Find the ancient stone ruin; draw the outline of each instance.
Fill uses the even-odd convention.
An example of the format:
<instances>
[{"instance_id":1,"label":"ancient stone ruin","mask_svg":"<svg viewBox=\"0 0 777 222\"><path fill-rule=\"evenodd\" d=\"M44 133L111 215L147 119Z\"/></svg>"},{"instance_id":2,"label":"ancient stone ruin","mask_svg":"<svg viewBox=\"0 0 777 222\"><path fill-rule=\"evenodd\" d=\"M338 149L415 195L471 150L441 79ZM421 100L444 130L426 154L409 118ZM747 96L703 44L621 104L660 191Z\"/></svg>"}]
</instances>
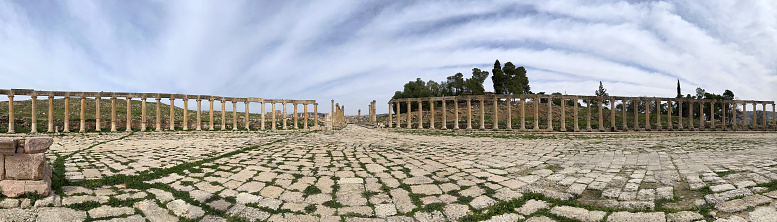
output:
<instances>
[{"instance_id":1,"label":"ancient stone ruin","mask_svg":"<svg viewBox=\"0 0 777 222\"><path fill-rule=\"evenodd\" d=\"M46 163L45 153L53 143L53 139L49 137L32 137L27 139L7 138L0 138L0 190L4 196L15 198L22 196L28 193L36 193L42 196L48 196L51 190L51 186L52 168Z\"/></svg>"}]
</instances>

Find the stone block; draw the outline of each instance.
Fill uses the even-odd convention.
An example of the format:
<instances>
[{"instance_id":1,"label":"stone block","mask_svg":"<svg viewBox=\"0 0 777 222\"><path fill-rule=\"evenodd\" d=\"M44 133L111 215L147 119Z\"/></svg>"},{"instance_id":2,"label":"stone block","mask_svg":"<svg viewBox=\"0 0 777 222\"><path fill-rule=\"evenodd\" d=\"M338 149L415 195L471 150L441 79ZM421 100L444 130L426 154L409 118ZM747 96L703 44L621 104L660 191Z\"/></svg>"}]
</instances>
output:
<instances>
[{"instance_id":1,"label":"stone block","mask_svg":"<svg viewBox=\"0 0 777 222\"><path fill-rule=\"evenodd\" d=\"M45 161L44 153L39 153L37 154L20 154L9 156L4 156L5 175L5 179L18 180L42 180L47 165Z\"/></svg>"},{"instance_id":2,"label":"stone block","mask_svg":"<svg viewBox=\"0 0 777 222\"><path fill-rule=\"evenodd\" d=\"M7 138L0 138L0 154L8 155L12 155L15 154L17 145L17 141L15 139Z\"/></svg>"},{"instance_id":3,"label":"stone block","mask_svg":"<svg viewBox=\"0 0 777 222\"><path fill-rule=\"evenodd\" d=\"M1 181L0 182L0 190L2 193L4 195L11 198L15 198L20 197L25 194L24 190L25 184L26 181L18 180L3 180Z\"/></svg>"},{"instance_id":4,"label":"stone block","mask_svg":"<svg viewBox=\"0 0 777 222\"><path fill-rule=\"evenodd\" d=\"M53 138L49 137L34 137L30 138L26 138L24 144L24 153L31 154L42 153L46 152L53 143Z\"/></svg>"}]
</instances>

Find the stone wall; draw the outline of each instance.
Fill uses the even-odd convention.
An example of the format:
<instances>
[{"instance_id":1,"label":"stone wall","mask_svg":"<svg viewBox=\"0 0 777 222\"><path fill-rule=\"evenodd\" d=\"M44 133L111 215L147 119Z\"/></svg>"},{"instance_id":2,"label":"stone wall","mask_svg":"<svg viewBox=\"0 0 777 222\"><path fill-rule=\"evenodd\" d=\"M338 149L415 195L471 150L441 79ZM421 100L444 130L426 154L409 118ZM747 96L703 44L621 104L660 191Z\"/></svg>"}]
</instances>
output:
<instances>
[{"instance_id":1,"label":"stone wall","mask_svg":"<svg viewBox=\"0 0 777 222\"><path fill-rule=\"evenodd\" d=\"M49 137L32 137L23 139L7 138L0 138L0 190L4 196L15 198L22 196L28 193L37 193L42 196L48 196L51 190L51 186L52 168L46 163L45 153L53 143L53 139Z\"/></svg>"}]
</instances>

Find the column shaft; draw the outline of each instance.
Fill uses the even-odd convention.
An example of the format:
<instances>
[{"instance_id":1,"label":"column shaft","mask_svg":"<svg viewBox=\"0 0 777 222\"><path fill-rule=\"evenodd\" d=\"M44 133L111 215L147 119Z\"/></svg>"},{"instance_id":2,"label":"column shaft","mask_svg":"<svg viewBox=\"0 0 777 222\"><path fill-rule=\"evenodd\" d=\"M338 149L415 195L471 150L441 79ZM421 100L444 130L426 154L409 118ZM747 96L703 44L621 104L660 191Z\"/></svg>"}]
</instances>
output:
<instances>
[{"instance_id":1,"label":"column shaft","mask_svg":"<svg viewBox=\"0 0 777 222\"><path fill-rule=\"evenodd\" d=\"M48 103L49 101L48 108L48 131L49 133L54 132L54 125L53 118L54 114L53 109L53 102L54 96L48 96Z\"/></svg>"},{"instance_id":2,"label":"column shaft","mask_svg":"<svg viewBox=\"0 0 777 222\"><path fill-rule=\"evenodd\" d=\"M689 125L690 129L694 130L694 126L693 121L694 123L693 114L694 105L693 107L693 101L689 101L689 106L688 104L689 111L689 115L688 119L689 121Z\"/></svg>"},{"instance_id":3,"label":"column shaft","mask_svg":"<svg viewBox=\"0 0 777 222\"><path fill-rule=\"evenodd\" d=\"M658 130L662 130L661 115L661 101L659 100L655 100L656 108L657 123L656 124Z\"/></svg>"},{"instance_id":4,"label":"column shaft","mask_svg":"<svg viewBox=\"0 0 777 222\"><path fill-rule=\"evenodd\" d=\"M209 130L214 130L214 116L213 103L214 101L211 97L209 100L210 105L209 116Z\"/></svg>"},{"instance_id":5,"label":"column shaft","mask_svg":"<svg viewBox=\"0 0 777 222\"><path fill-rule=\"evenodd\" d=\"M126 97L127 101L127 108L126 106L127 112L127 118L125 131L127 132L131 132L132 131L131 122L132 124L131 117L131 101L132 97Z\"/></svg>"},{"instance_id":6,"label":"column shaft","mask_svg":"<svg viewBox=\"0 0 777 222\"><path fill-rule=\"evenodd\" d=\"M499 123L498 114L498 99L495 97L493 101L494 105L493 125L492 129L498 129L498 121Z\"/></svg>"},{"instance_id":7,"label":"column shaft","mask_svg":"<svg viewBox=\"0 0 777 222\"><path fill-rule=\"evenodd\" d=\"M766 104L764 103L762 103L762 118L761 127L766 127Z\"/></svg>"},{"instance_id":8,"label":"column shaft","mask_svg":"<svg viewBox=\"0 0 777 222\"><path fill-rule=\"evenodd\" d=\"M741 105L743 105L742 118L743 116L742 125L745 130L746 130L748 124L747 119L747 111L746 113L747 107L747 103L742 102L744 103Z\"/></svg>"},{"instance_id":9,"label":"column shaft","mask_svg":"<svg viewBox=\"0 0 777 222\"><path fill-rule=\"evenodd\" d=\"M645 122L645 126L646 130L650 130L651 129L650 122L650 100L645 100L645 118L646 116Z\"/></svg>"},{"instance_id":10,"label":"column shaft","mask_svg":"<svg viewBox=\"0 0 777 222\"><path fill-rule=\"evenodd\" d=\"M95 98L95 104L96 102L95 109L96 107L95 116L96 120L95 124L95 130L99 132L100 130L101 132L101 121L100 106L101 96L100 98L99 96Z\"/></svg>"},{"instance_id":11,"label":"column shaft","mask_svg":"<svg viewBox=\"0 0 777 222\"><path fill-rule=\"evenodd\" d=\"M226 105L226 101L227 100L223 99L221 101L221 117L220 124L221 122L220 130L226 130L226 110L225 112Z\"/></svg>"},{"instance_id":12,"label":"column shaft","mask_svg":"<svg viewBox=\"0 0 777 222\"><path fill-rule=\"evenodd\" d=\"M714 120L715 112L715 104L716 103L712 102L710 104L710 116L711 122L710 124L713 129L715 128L715 118Z\"/></svg>"},{"instance_id":13,"label":"column shaft","mask_svg":"<svg viewBox=\"0 0 777 222\"><path fill-rule=\"evenodd\" d=\"M69 96L65 96L64 101L65 101L64 126L63 132L70 132L69 130L69 126L70 120L69 122L70 111L69 104L70 100L70 96L68 95ZM11 111L9 114L9 120L12 120L13 114L12 109L13 107L11 106L9 110ZM13 98L9 98L9 105L13 103L10 100ZM13 129L9 127L9 130Z\"/></svg>"},{"instance_id":14,"label":"column shaft","mask_svg":"<svg viewBox=\"0 0 777 222\"><path fill-rule=\"evenodd\" d=\"M454 129L460 129L459 124L459 120L460 120L459 116L458 99L454 97L454 108L455 114Z\"/></svg>"},{"instance_id":15,"label":"column shaft","mask_svg":"<svg viewBox=\"0 0 777 222\"><path fill-rule=\"evenodd\" d=\"M407 109L406 114L407 117L406 126L407 129L411 129L412 127L412 118L411 105L411 101L407 101L406 104Z\"/></svg>"},{"instance_id":16,"label":"column shaft","mask_svg":"<svg viewBox=\"0 0 777 222\"><path fill-rule=\"evenodd\" d=\"M434 100L430 100L430 129L435 129L434 118L435 114L434 105L435 101Z\"/></svg>"},{"instance_id":17,"label":"column shaft","mask_svg":"<svg viewBox=\"0 0 777 222\"><path fill-rule=\"evenodd\" d=\"M682 111L683 113L682 105L683 101L677 101L678 105L678 129L682 129L683 128L683 124Z\"/></svg>"},{"instance_id":18,"label":"column shaft","mask_svg":"<svg viewBox=\"0 0 777 222\"><path fill-rule=\"evenodd\" d=\"M314 108L314 121L313 125L314 127L318 127L318 120L317 103L315 103L313 104ZM389 115L389 128L391 125L391 115ZM388 113L391 114L391 111Z\"/></svg>"},{"instance_id":19,"label":"column shaft","mask_svg":"<svg viewBox=\"0 0 777 222\"><path fill-rule=\"evenodd\" d=\"M534 101L533 99L534 113L534 130L537 131L539 130L539 112L540 100L539 96L535 96Z\"/></svg>"},{"instance_id":20,"label":"column shaft","mask_svg":"<svg viewBox=\"0 0 777 222\"><path fill-rule=\"evenodd\" d=\"M271 130L276 130L276 121L275 102L273 102L271 108L272 108L271 113L271 118L272 122L271 126ZM334 114L333 112L332 116L333 120L335 118ZM333 105L333 109L334 111L334 107ZM334 124L334 121L333 122Z\"/></svg>"},{"instance_id":21,"label":"column shaft","mask_svg":"<svg viewBox=\"0 0 777 222\"><path fill-rule=\"evenodd\" d=\"M85 132L86 129L85 124L85 99L87 99L83 96L81 96L80 101L80 116L79 132Z\"/></svg>"},{"instance_id":22,"label":"column shaft","mask_svg":"<svg viewBox=\"0 0 777 222\"><path fill-rule=\"evenodd\" d=\"M283 111L281 115L282 119L282 129L285 130L287 129L287 113L286 106L287 108L287 103L284 101L282 104L283 107L282 108ZM338 114L342 115L342 111L338 111Z\"/></svg>"},{"instance_id":23,"label":"column shaft","mask_svg":"<svg viewBox=\"0 0 777 222\"><path fill-rule=\"evenodd\" d=\"M183 130L188 130L188 100L190 100L186 97L184 97L183 100L183 127L182 125Z\"/></svg>"},{"instance_id":24,"label":"column shaft","mask_svg":"<svg viewBox=\"0 0 777 222\"><path fill-rule=\"evenodd\" d=\"M116 124L116 98L117 97L113 96L111 98L111 132L115 132L117 131Z\"/></svg>"},{"instance_id":25,"label":"column shaft","mask_svg":"<svg viewBox=\"0 0 777 222\"><path fill-rule=\"evenodd\" d=\"M298 129L298 119L297 104L295 103L293 103L293 113L294 111L293 117L294 125L294 129Z\"/></svg>"},{"instance_id":26,"label":"column shaft","mask_svg":"<svg viewBox=\"0 0 777 222\"><path fill-rule=\"evenodd\" d=\"M587 113L586 130L588 131L592 131L591 122L591 107L592 103L590 102L593 100L589 99L587 102Z\"/></svg>"},{"instance_id":27,"label":"column shaft","mask_svg":"<svg viewBox=\"0 0 777 222\"><path fill-rule=\"evenodd\" d=\"M472 114L471 109L472 111L471 100L469 99L467 99L467 129L472 129Z\"/></svg>"},{"instance_id":28,"label":"column shaft","mask_svg":"<svg viewBox=\"0 0 777 222\"><path fill-rule=\"evenodd\" d=\"M547 109L548 113L547 118L547 128L545 128L549 131L553 131L552 118L552 101L550 97L548 97L547 102Z\"/></svg>"},{"instance_id":29,"label":"column shaft","mask_svg":"<svg viewBox=\"0 0 777 222\"><path fill-rule=\"evenodd\" d=\"M512 119L511 121L512 115L512 102L513 98L508 98L509 99L506 99L507 110L506 108L507 114L507 120L506 129L511 130L512 128Z\"/></svg>"},{"instance_id":30,"label":"column shaft","mask_svg":"<svg viewBox=\"0 0 777 222\"><path fill-rule=\"evenodd\" d=\"M526 130L525 125L525 100L522 96L520 100L521 112L520 110L521 121L520 126L521 124L520 130Z\"/></svg>"},{"instance_id":31,"label":"column shaft","mask_svg":"<svg viewBox=\"0 0 777 222\"><path fill-rule=\"evenodd\" d=\"M573 100L574 104L573 112L574 120L573 118L574 126L574 130L575 132L579 131L578 121L578 99L576 96Z\"/></svg>"},{"instance_id":32,"label":"column shaft","mask_svg":"<svg viewBox=\"0 0 777 222\"><path fill-rule=\"evenodd\" d=\"M565 106L566 100L565 100L562 95L561 99L561 103L560 105L561 109L560 126L560 131L564 132L566 131L566 127L565 120L566 119L565 114Z\"/></svg>"},{"instance_id":33,"label":"column shaft","mask_svg":"<svg viewBox=\"0 0 777 222\"><path fill-rule=\"evenodd\" d=\"M484 98L481 98L480 100L480 104L479 108L480 112L480 124L479 129L485 129L485 111Z\"/></svg>"},{"instance_id":34,"label":"column shaft","mask_svg":"<svg viewBox=\"0 0 777 222\"><path fill-rule=\"evenodd\" d=\"M640 100L632 100L634 104L634 116L633 114L634 122L634 126L635 130L636 130L640 129L639 125L638 116L638 106L640 102Z\"/></svg>"},{"instance_id":35,"label":"column shaft","mask_svg":"<svg viewBox=\"0 0 777 222\"><path fill-rule=\"evenodd\" d=\"M418 129L423 129L423 118L422 101L419 101L417 102L418 106Z\"/></svg>"},{"instance_id":36,"label":"column shaft","mask_svg":"<svg viewBox=\"0 0 777 222\"><path fill-rule=\"evenodd\" d=\"M442 101L442 108L441 112L442 118L442 124L441 129L447 129L447 108L446 101L444 98Z\"/></svg>"},{"instance_id":37,"label":"column shaft","mask_svg":"<svg viewBox=\"0 0 777 222\"><path fill-rule=\"evenodd\" d=\"M603 131L605 130L604 126L603 117L603 109L604 105L603 102L604 100L600 98L598 100L598 110L599 108L598 115L598 125L599 131Z\"/></svg>"},{"instance_id":38,"label":"column shaft","mask_svg":"<svg viewBox=\"0 0 777 222\"><path fill-rule=\"evenodd\" d=\"M261 109L260 120L260 128L261 130L265 130L265 104L263 100L262 102L260 102Z\"/></svg>"},{"instance_id":39,"label":"column shaft","mask_svg":"<svg viewBox=\"0 0 777 222\"><path fill-rule=\"evenodd\" d=\"M249 102L247 99L244 103L245 108L244 123L244 128L248 131L250 131L249 111Z\"/></svg>"},{"instance_id":40,"label":"column shaft","mask_svg":"<svg viewBox=\"0 0 777 222\"><path fill-rule=\"evenodd\" d=\"M232 115L233 125L232 130L237 130L238 126L237 125L237 117L238 119L237 110L237 102L233 100L231 102L233 106L233 117Z\"/></svg>"},{"instance_id":41,"label":"column shaft","mask_svg":"<svg viewBox=\"0 0 777 222\"><path fill-rule=\"evenodd\" d=\"M622 102L622 127L624 131L628 131L627 116L627 105L626 101L628 100L623 99L625 100L621 100Z\"/></svg>"},{"instance_id":42,"label":"column shaft","mask_svg":"<svg viewBox=\"0 0 777 222\"><path fill-rule=\"evenodd\" d=\"M156 101L156 103L155 108L156 106L155 115L156 113L155 120L156 118L155 126L155 130L159 132L160 131L162 131L161 126L161 99L158 95L155 99Z\"/></svg>"},{"instance_id":43,"label":"column shaft","mask_svg":"<svg viewBox=\"0 0 777 222\"><path fill-rule=\"evenodd\" d=\"M308 129L308 118L307 103L303 103L303 107L304 115L303 113L304 117L303 126L304 129Z\"/></svg>"},{"instance_id":44,"label":"column shaft","mask_svg":"<svg viewBox=\"0 0 777 222\"><path fill-rule=\"evenodd\" d=\"M7 95L8 97L9 114L8 115L8 129L7 133L11 134L14 133L15 133L14 118L14 106L13 101L14 95ZM67 111L67 107L66 105L66 109Z\"/></svg>"},{"instance_id":45,"label":"column shaft","mask_svg":"<svg viewBox=\"0 0 777 222\"><path fill-rule=\"evenodd\" d=\"M704 103L705 102L701 101L699 103L700 110L699 115L700 115L699 120L700 121L699 126L702 131L705 127L704 114L703 109L704 111Z\"/></svg>"},{"instance_id":46,"label":"column shaft","mask_svg":"<svg viewBox=\"0 0 777 222\"><path fill-rule=\"evenodd\" d=\"M172 131L176 130L175 129L175 107L174 102L175 100L176 99L171 96L169 100L170 104L169 109L170 116L169 114L169 129Z\"/></svg>"},{"instance_id":47,"label":"column shaft","mask_svg":"<svg viewBox=\"0 0 777 222\"><path fill-rule=\"evenodd\" d=\"M31 127L31 133L38 133L37 126L37 95L32 95L31 98L31 116L32 120Z\"/></svg>"},{"instance_id":48,"label":"column shaft","mask_svg":"<svg viewBox=\"0 0 777 222\"><path fill-rule=\"evenodd\" d=\"M672 102L671 100L667 100L667 118L668 124L667 122L668 128L670 131L673 127L672 118Z\"/></svg>"},{"instance_id":49,"label":"column shaft","mask_svg":"<svg viewBox=\"0 0 777 222\"><path fill-rule=\"evenodd\" d=\"M147 102L146 103L147 98L144 96L142 97L141 98L141 127L140 131L146 131L147 125L147 116L146 112Z\"/></svg>"},{"instance_id":50,"label":"column shaft","mask_svg":"<svg viewBox=\"0 0 777 222\"><path fill-rule=\"evenodd\" d=\"M197 106L196 115L196 130L199 131L202 129L201 124L201 99L197 98L199 99L196 99Z\"/></svg>"},{"instance_id":51,"label":"column shaft","mask_svg":"<svg viewBox=\"0 0 777 222\"><path fill-rule=\"evenodd\" d=\"M615 105L615 101L614 101L611 96L609 100L610 104L610 112L609 110L610 115L610 119L611 123L610 125L612 130L615 131L616 127L616 116Z\"/></svg>"}]
</instances>

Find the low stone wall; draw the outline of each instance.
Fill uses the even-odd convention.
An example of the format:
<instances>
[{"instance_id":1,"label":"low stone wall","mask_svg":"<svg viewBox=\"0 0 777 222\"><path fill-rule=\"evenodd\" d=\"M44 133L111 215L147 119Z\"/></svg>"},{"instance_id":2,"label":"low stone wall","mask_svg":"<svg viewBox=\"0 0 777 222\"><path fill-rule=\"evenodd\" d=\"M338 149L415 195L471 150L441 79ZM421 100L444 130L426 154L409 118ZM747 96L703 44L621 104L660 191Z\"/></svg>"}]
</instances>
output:
<instances>
[{"instance_id":1,"label":"low stone wall","mask_svg":"<svg viewBox=\"0 0 777 222\"><path fill-rule=\"evenodd\" d=\"M15 198L22 196L28 193L38 193L39 195L46 196L51 192L51 186L52 168L46 163L45 153L53 143L53 139L49 137L32 137L23 139L9 138L0 138L0 190L4 196Z\"/></svg>"}]
</instances>

